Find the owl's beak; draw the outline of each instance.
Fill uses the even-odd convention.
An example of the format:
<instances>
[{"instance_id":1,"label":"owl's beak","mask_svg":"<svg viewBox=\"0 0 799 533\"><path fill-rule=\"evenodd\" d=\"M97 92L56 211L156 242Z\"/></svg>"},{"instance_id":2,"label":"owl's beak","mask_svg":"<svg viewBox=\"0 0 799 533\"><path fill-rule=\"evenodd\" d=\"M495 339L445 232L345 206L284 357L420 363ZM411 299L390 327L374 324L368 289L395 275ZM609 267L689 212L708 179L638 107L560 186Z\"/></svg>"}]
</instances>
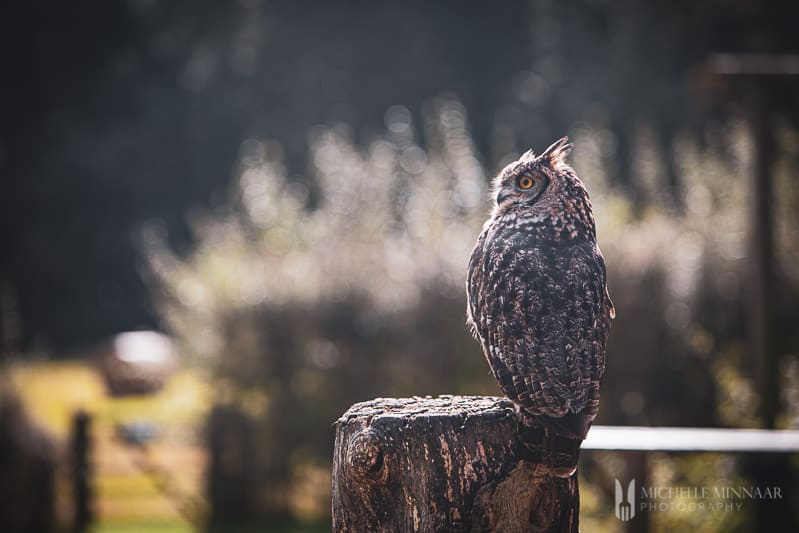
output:
<instances>
[{"instance_id":1,"label":"owl's beak","mask_svg":"<svg viewBox=\"0 0 799 533\"><path fill-rule=\"evenodd\" d=\"M501 204L504 200L510 196L511 196L512 192L510 189L505 188L501 188L497 193L496 197L496 201L497 205Z\"/></svg>"}]
</instances>

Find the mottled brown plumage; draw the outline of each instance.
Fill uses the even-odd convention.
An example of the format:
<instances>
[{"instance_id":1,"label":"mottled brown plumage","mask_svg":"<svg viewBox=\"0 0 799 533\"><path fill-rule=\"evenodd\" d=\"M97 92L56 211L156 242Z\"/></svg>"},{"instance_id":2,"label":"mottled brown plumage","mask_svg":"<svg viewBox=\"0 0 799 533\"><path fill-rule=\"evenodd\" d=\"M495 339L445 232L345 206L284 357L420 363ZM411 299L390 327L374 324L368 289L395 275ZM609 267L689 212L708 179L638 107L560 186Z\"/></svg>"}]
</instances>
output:
<instances>
[{"instance_id":1,"label":"mottled brown plumage","mask_svg":"<svg viewBox=\"0 0 799 533\"><path fill-rule=\"evenodd\" d=\"M600 385L605 365L605 346L614 309L607 292L604 260L596 242L595 224L587 190L565 159L572 147L567 138L562 138L537 157L530 151L504 169L494 181L496 204L477 241L470 260L467 279L468 321L502 390L519 407L523 426L522 439L532 443L541 441L540 428L544 428L546 449L540 451L556 475L569 476L576 467L579 447L598 411Z\"/></svg>"}]
</instances>

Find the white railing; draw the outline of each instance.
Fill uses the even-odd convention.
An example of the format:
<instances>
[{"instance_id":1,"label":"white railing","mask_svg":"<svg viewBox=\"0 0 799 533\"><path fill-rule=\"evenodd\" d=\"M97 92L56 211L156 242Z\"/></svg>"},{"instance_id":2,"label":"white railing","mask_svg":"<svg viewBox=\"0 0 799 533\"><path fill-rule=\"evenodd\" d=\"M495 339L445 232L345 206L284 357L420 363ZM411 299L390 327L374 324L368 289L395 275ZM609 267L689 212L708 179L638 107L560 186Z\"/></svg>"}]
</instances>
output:
<instances>
[{"instance_id":1,"label":"white railing","mask_svg":"<svg viewBox=\"0 0 799 533\"><path fill-rule=\"evenodd\" d=\"M769 430L667 427L619 426L593 426L583 444L581 449L600 450L679 451L736 452L799 452L799 430Z\"/></svg>"}]
</instances>

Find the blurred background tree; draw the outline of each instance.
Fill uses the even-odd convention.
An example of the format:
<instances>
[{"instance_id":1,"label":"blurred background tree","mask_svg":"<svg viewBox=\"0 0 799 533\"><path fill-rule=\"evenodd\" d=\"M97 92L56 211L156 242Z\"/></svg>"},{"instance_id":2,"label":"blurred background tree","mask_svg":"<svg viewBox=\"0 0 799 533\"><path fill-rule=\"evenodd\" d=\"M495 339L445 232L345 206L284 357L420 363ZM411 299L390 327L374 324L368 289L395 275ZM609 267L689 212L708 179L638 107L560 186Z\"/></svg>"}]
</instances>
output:
<instances>
[{"instance_id":1,"label":"blurred background tree","mask_svg":"<svg viewBox=\"0 0 799 533\"><path fill-rule=\"evenodd\" d=\"M796 76L770 76L754 85L712 74L706 61L711 53L795 53L798 6L790 2L549 2L375 2L320 3L244 0L234 3L133 0L111 4L95 1L72 5L10 1L0 6L0 43L6 80L0 95L0 217L0 321L5 353L38 349L67 354L118 331L143 326L164 328L175 336L191 362L213 381L219 403L234 405L257 423L259 506L268 515L316 516L326 512L332 422L351 402L383 395L496 392L476 344L464 328L464 278L468 253L489 208L486 187L489 177L528 146L540 150L566 132L576 141L573 163L592 193L618 317L613 327L600 423L757 427L759 395L747 342L751 332L747 287L755 139L749 118L754 90L771 125L775 259L772 331L782 391L777 426L795 428L799 410L799 335L793 325L799 314L799 186L796 181L799 107ZM737 460L680 461L662 457L651 471L653 481L685 484L707 477L728 481L746 475ZM598 498L585 501L586 529L613 528L608 500L619 462L600 454L583 470ZM719 514L706 530L750 530L753 518ZM654 520L653 528L686 527L691 518L667 516Z\"/></svg>"}]
</instances>

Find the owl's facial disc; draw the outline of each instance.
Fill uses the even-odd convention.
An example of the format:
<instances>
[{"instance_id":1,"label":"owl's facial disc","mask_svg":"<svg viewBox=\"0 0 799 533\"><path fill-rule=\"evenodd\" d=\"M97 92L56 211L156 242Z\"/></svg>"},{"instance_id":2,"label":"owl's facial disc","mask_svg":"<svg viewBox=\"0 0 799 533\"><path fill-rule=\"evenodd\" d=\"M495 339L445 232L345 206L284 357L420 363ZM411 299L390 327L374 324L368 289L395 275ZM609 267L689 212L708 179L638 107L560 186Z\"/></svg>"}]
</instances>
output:
<instances>
[{"instance_id":1,"label":"owl's facial disc","mask_svg":"<svg viewBox=\"0 0 799 533\"><path fill-rule=\"evenodd\" d=\"M496 200L498 206L508 201L523 202L535 202L548 185L548 178L541 172L527 170L505 182L497 192Z\"/></svg>"}]
</instances>

